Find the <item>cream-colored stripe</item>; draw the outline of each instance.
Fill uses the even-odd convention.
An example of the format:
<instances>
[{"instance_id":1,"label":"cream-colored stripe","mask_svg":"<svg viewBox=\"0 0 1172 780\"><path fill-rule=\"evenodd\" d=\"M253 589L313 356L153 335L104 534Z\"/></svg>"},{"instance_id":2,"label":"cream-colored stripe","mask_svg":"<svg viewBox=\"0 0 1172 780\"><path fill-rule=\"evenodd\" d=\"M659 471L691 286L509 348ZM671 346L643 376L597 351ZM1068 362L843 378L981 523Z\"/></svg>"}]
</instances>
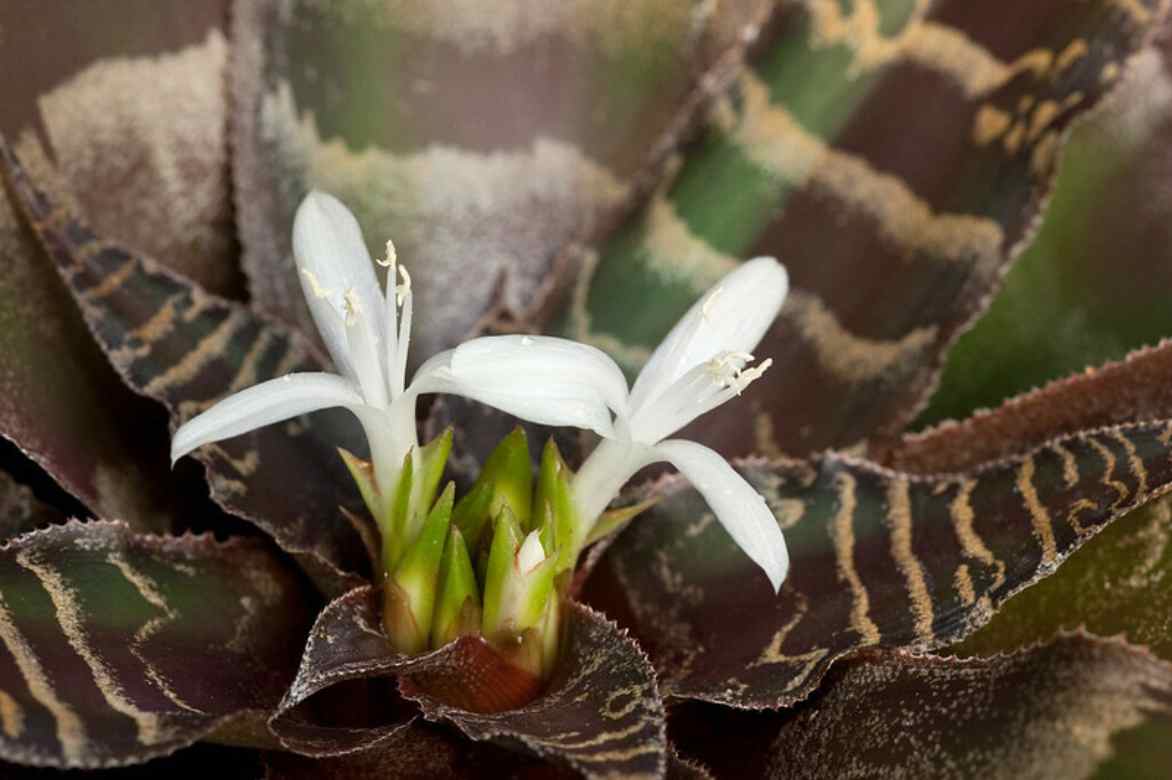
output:
<instances>
[{"instance_id":1,"label":"cream-colored stripe","mask_svg":"<svg viewBox=\"0 0 1172 780\"><path fill-rule=\"evenodd\" d=\"M1052 442L1049 447L1062 459L1063 469L1064 484L1066 488L1072 488L1079 482L1079 471L1076 458L1073 453L1059 442Z\"/></svg>"},{"instance_id":2,"label":"cream-colored stripe","mask_svg":"<svg viewBox=\"0 0 1172 780\"><path fill-rule=\"evenodd\" d=\"M60 744L63 758L66 766L79 766L86 754L87 735L83 722L72 707L58 697L42 664L27 640L15 625L2 592L0 592L0 640L12 655L32 697L50 713L55 721L57 738Z\"/></svg>"},{"instance_id":3,"label":"cream-colored stripe","mask_svg":"<svg viewBox=\"0 0 1172 780\"><path fill-rule=\"evenodd\" d=\"M856 497L856 482L853 476L845 472L837 475L835 485L838 497L839 507L830 527L837 561L838 576L850 586L853 602L850 614L851 627L861 636L864 644L877 644L880 640L880 631L869 616L869 595L854 564L855 538L853 524L857 504Z\"/></svg>"},{"instance_id":4,"label":"cream-colored stripe","mask_svg":"<svg viewBox=\"0 0 1172 780\"><path fill-rule=\"evenodd\" d=\"M1042 548L1041 565L1047 567L1055 564L1057 553L1051 517L1040 499L1033 481L1035 474L1035 464L1033 456L1027 456L1020 464L1017 473L1016 485L1032 523L1035 534Z\"/></svg>"},{"instance_id":5,"label":"cream-colored stripe","mask_svg":"<svg viewBox=\"0 0 1172 780\"><path fill-rule=\"evenodd\" d=\"M1111 432L1112 437L1119 442L1126 452L1130 469L1137 482L1137 498L1147 493L1148 487L1148 475L1144 464L1135 446L1129 438L1120 431L1116 430Z\"/></svg>"},{"instance_id":6,"label":"cream-colored stripe","mask_svg":"<svg viewBox=\"0 0 1172 780\"><path fill-rule=\"evenodd\" d=\"M992 219L964 214L937 213L898 177L877 171L863 158L835 149L802 127L785 108L769 103L769 87L747 69L740 81L744 103L739 123L731 130L731 137L746 156L766 171L794 185L810 183L832 194L845 204L874 218L881 234L901 249L919 251L931 258L949 262L970 262L975 258L996 256L1003 242L1002 228Z\"/></svg>"},{"instance_id":7,"label":"cream-colored stripe","mask_svg":"<svg viewBox=\"0 0 1172 780\"><path fill-rule=\"evenodd\" d=\"M1005 581L1005 564L998 560L976 532L974 527L975 515L971 503L972 493L978 483L972 479L965 479L958 483L956 496L951 503L949 509L955 532L965 554L970 557L996 569L991 590L1000 587Z\"/></svg>"},{"instance_id":8,"label":"cream-colored stripe","mask_svg":"<svg viewBox=\"0 0 1172 780\"><path fill-rule=\"evenodd\" d=\"M234 309L224 321L205 337L189 352L167 370L150 381L144 388L144 392L149 395L155 395L178 383L190 381L213 360L220 356L238 329L247 319L246 313L240 309Z\"/></svg>"},{"instance_id":9,"label":"cream-colored stripe","mask_svg":"<svg viewBox=\"0 0 1172 780\"><path fill-rule=\"evenodd\" d=\"M848 331L815 294L800 289L793 289L788 296L780 316L790 322L813 348L819 363L829 373L847 382L858 383L877 378L896 368L913 362L935 342L937 329L936 325L914 329L898 340L886 341L863 338Z\"/></svg>"},{"instance_id":10,"label":"cream-colored stripe","mask_svg":"<svg viewBox=\"0 0 1172 780\"><path fill-rule=\"evenodd\" d=\"M128 699L124 690L115 677L114 672L90 645L90 638L84 624L81 606L74 591L55 568L40 561L27 549L16 555L17 563L35 575L48 594L54 606L57 621L69 644L90 669L97 687L111 708L129 717L136 725L139 742L144 745L156 744L166 738L161 729L158 715L141 709Z\"/></svg>"},{"instance_id":11,"label":"cream-colored stripe","mask_svg":"<svg viewBox=\"0 0 1172 780\"><path fill-rule=\"evenodd\" d=\"M1104 473L1101 480L1102 484L1109 487L1117 493L1117 498L1111 505L1110 509L1114 511L1124 504L1131 496L1130 491L1125 483L1115 478L1114 472L1117 465L1117 459L1113 452L1093 436L1088 436L1084 440L1104 461Z\"/></svg>"},{"instance_id":12,"label":"cream-colored stripe","mask_svg":"<svg viewBox=\"0 0 1172 780\"><path fill-rule=\"evenodd\" d=\"M23 709L18 702L5 691L0 690L0 725L6 737L12 740L18 739L22 736L25 726L25 718Z\"/></svg>"},{"instance_id":13,"label":"cream-colored stripe","mask_svg":"<svg viewBox=\"0 0 1172 780\"><path fill-rule=\"evenodd\" d=\"M915 619L914 625L917 637L924 641L932 640L933 632L934 610L923 569L913 550L912 528L913 520L911 511L909 482L905 477L890 479L887 488L887 516L891 537L890 552L898 567L905 577Z\"/></svg>"},{"instance_id":14,"label":"cream-colored stripe","mask_svg":"<svg viewBox=\"0 0 1172 780\"><path fill-rule=\"evenodd\" d=\"M163 614L148 621L136 631L130 649L143 665L146 674L169 701L182 709L199 714L207 714L185 702L156 668L145 656L143 645L167 624L177 619L179 615L168 603L160 591L156 582L145 574L134 569L121 552L113 552L108 555L107 559L135 588L145 601L160 610Z\"/></svg>"}]
</instances>

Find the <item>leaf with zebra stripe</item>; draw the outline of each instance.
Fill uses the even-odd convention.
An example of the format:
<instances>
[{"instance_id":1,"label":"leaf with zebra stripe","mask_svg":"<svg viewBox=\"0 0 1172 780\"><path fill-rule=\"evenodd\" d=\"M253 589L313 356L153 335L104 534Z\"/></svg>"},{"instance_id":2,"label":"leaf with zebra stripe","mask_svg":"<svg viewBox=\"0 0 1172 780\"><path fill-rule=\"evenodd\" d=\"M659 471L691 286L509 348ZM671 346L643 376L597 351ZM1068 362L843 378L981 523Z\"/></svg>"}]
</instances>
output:
<instances>
[{"instance_id":1,"label":"leaf with zebra stripe","mask_svg":"<svg viewBox=\"0 0 1172 780\"><path fill-rule=\"evenodd\" d=\"M302 754L329 758L366 751L383 751L414 726L417 710L394 706L393 695L383 683L397 676L401 695L418 704L425 719L450 723L471 739L502 744L571 768L589 777L661 777L667 757L664 729L664 709L650 663L635 642L606 617L580 604L569 603L565 617L566 644L557 670L538 697L517 708L501 701L518 683L517 676L479 637L466 637L430 653L412 658L396 654L383 634L379 617L380 594L365 586L336 599L321 612L311 632L297 676L269 725L286 747ZM358 708L357 702L381 702L381 707Z\"/></svg>"},{"instance_id":2,"label":"leaf with zebra stripe","mask_svg":"<svg viewBox=\"0 0 1172 780\"><path fill-rule=\"evenodd\" d=\"M567 247L600 234L651 183L700 104L732 73L770 4L767 0L573 0L539 4L520 0L327 4L307 1L241 0L234 7L233 117L234 173L246 272L255 301L264 311L313 332L297 281L287 273L292 216L307 188L318 187L340 196L358 215L374 257L382 257L384 242L391 237L415 279L418 357L449 346L488 322L509 329L539 313L572 256Z\"/></svg>"},{"instance_id":3,"label":"leaf with zebra stripe","mask_svg":"<svg viewBox=\"0 0 1172 780\"><path fill-rule=\"evenodd\" d=\"M1078 633L1007 655L971 659L875 651L837 667L828 676L817 698L793 711L725 714L708 705L682 712L676 729L701 760L711 757L714 769L730 771L727 776L765 776L779 778L824 778L929 777L947 780L978 777L1000 780L1019 778L1160 777L1166 774L1169 742L1146 744L1147 753L1165 758L1143 771L1143 756L1129 755L1121 741L1147 725L1164 726L1172 714L1172 665L1124 642ZM719 747L726 741L738 745L738 752L728 753Z\"/></svg>"},{"instance_id":4,"label":"leaf with zebra stripe","mask_svg":"<svg viewBox=\"0 0 1172 780\"><path fill-rule=\"evenodd\" d=\"M890 471L869 462L831 452L809 461L745 461L741 472L765 495L784 530L791 557L791 572L777 596L710 514L699 495L679 480L669 481L663 500L631 526L612 546L587 585L586 598L629 627L654 660L665 695L750 707L777 707L800 701L813 690L834 661L869 647L927 649L949 645L986 623L1003 602L1028 585L1053 573L1064 559L1114 519L1172 489L1172 423L1163 421L1087 431L1052 441L1018 458L994 462L959 474L926 476Z\"/></svg>"},{"instance_id":5,"label":"leaf with zebra stripe","mask_svg":"<svg viewBox=\"0 0 1172 780\"><path fill-rule=\"evenodd\" d=\"M295 670L297 647L288 637L303 635L308 625L311 596L298 576L265 542L237 538L223 543L208 536L159 537L133 534L123 522L70 522L20 536L0 549L0 758L40 766L99 768L135 763L172 752L252 714L268 712L276 704Z\"/></svg>"},{"instance_id":6,"label":"leaf with zebra stripe","mask_svg":"<svg viewBox=\"0 0 1172 780\"><path fill-rule=\"evenodd\" d=\"M175 426L227 395L255 383L296 370L319 370L323 362L305 339L257 316L246 306L213 295L143 255L98 237L74 212L49 197L32 182L10 148L0 141L0 151L10 183L27 217L78 304L88 327L125 382L134 390L167 406ZM344 413L320 413L304 420L269 427L198 451L195 455L206 467L213 498L228 511L244 517L271 535L283 549L295 555L323 592L334 595L357 585L370 566L363 535L370 530L347 521L346 517L365 517L335 448L341 445L360 452L358 425ZM339 512L339 505L353 510L349 515ZM321 486L340 486L337 490L323 490Z\"/></svg>"},{"instance_id":7,"label":"leaf with zebra stripe","mask_svg":"<svg viewBox=\"0 0 1172 780\"><path fill-rule=\"evenodd\" d=\"M745 396L753 413L725 408L697 421L693 432L726 453L778 452L798 455L900 432L927 398L947 348L996 290L1004 267L1028 240L1051 183L1059 147L1072 120L1096 104L1161 19L1163 2L1096 0L1072 6L1062 0L903 2L871 0L809 0L780 4L749 55L749 63L711 112L708 130L685 150L678 176L600 246L575 290L566 322L567 333L616 352L634 369L699 293L744 257L769 253L788 265L794 287L777 323L758 350L776 364Z\"/></svg>"}]
</instances>

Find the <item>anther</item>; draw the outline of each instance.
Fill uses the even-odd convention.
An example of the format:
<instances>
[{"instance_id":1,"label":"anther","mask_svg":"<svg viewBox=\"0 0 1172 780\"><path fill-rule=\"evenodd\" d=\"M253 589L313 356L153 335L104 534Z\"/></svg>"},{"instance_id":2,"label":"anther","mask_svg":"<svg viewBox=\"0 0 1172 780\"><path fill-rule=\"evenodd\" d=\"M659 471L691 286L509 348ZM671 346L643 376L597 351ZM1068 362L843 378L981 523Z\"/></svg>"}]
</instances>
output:
<instances>
[{"instance_id":1,"label":"anther","mask_svg":"<svg viewBox=\"0 0 1172 780\"><path fill-rule=\"evenodd\" d=\"M301 273L309 283L313 295L317 298L327 298L333 295L335 291L321 286L316 276L310 270L302 268Z\"/></svg>"}]
</instances>

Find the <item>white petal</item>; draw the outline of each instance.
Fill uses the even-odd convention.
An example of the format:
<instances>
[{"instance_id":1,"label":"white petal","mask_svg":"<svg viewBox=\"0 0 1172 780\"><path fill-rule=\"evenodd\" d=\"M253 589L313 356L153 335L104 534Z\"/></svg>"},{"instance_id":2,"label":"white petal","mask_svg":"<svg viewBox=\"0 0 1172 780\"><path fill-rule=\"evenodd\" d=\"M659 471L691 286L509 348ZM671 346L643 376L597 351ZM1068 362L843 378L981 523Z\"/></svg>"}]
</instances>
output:
<instances>
[{"instance_id":1,"label":"white petal","mask_svg":"<svg viewBox=\"0 0 1172 780\"><path fill-rule=\"evenodd\" d=\"M528 574L546 559L546 555L540 539L539 533L535 530L528 534L516 554L516 563L518 571L523 575Z\"/></svg>"},{"instance_id":2,"label":"white petal","mask_svg":"<svg viewBox=\"0 0 1172 780\"><path fill-rule=\"evenodd\" d=\"M624 414L626 407L626 384L621 372L611 359L594 348L557 338L533 336L501 336L476 339L429 359L417 372L411 386L415 392L441 392L461 395L495 407L521 418L546 425L589 428L605 436L614 435L609 408Z\"/></svg>"},{"instance_id":3,"label":"white petal","mask_svg":"<svg viewBox=\"0 0 1172 780\"><path fill-rule=\"evenodd\" d=\"M689 370L722 352L752 353L778 314L788 291L788 278L785 268L773 258L761 257L746 262L728 274L685 314L651 356L635 382L631 395L631 408L636 411L649 403Z\"/></svg>"},{"instance_id":4,"label":"white petal","mask_svg":"<svg viewBox=\"0 0 1172 780\"><path fill-rule=\"evenodd\" d=\"M350 290L355 295L360 309L371 322L377 335L373 339L378 345L377 353L381 353L383 300L371 259L355 217L339 200L325 193L312 190L303 200L296 213L293 229L293 249L303 290L316 324L336 364L349 376L355 376L347 342L344 297Z\"/></svg>"},{"instance_id":5,"label":"white petal","mask_svg":"<svg viewBox=\"0 0 1172 780\"><path fill-rule=\"evenodd\" d=\"M703 496L716 517L739 547L764 570L776 592L788 573L789 564L788 551L777 520L764 499L720 454L705 446L686 440L669 440L656 445L656 452L682 472Z\"/></svg>"},{"instance_id":6,"label":"white petal","mask_svg":"<svg viewBox=\"0 0 1172 780\"><path fill-rule=\"evenodd\" d=\"M357 407L363 403L362 397L349 381L334 374L322 373L298 373L284 376L264 382L227 397L181 426L173 436L171 450L172 462L202 445L232 437L309 412L338 406Z\"/></svg>"}]
</instances>

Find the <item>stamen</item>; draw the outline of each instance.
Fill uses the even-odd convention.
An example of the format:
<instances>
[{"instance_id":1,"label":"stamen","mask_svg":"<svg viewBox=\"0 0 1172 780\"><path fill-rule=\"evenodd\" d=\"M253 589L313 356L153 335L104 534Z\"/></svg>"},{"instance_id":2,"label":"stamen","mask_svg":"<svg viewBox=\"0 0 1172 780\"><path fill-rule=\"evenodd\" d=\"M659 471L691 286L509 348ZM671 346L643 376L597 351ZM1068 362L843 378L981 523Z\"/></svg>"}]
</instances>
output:
<instances>
[{"instance_id":1,"label":"stamen","mask_svg":"<svg viewBox=\"0 0 1172 780\"><path fill-rule=\"evenodd\" d=\"M760 378L764 373L773 363L771 358L764 361L760 364L752 368L740 371L735 377L731 386L738 395L753 382Z\"/></svg>"},{"instance_id":2,"label":"stamen","mask_svg":"<svg viewBox=\"0 0 1172 780\"><path fill-rule=\"evenodd\" d=\"M376 260L377 264L383 267L394 268L397 262L397 252L392 240L388 239L386 243L386 258L382 259Z\"/></svg>"},{"instance_id":3,"label":"stamen","mask_svg":"<svg viewBox=\"0 0 1172 780\"><path fill-rule=\"evenodd\" d=\"M357 293L354 288L350 288L345 294L344 298L345 318L347 326L352 326L356 324L358 319L362 312L362 307Z\"/></svg>"},{"instance_id":4,"label":"stamen","mask_svg":"<svg viewBox=\"0 0 1172 780\"><path fill-rule=\"evenodd\" d=\"M312 294L317 298L327 298L335 294L334 290L322 286L315 275L310 270L302 268L300 272L310 284Z\"/></svg>"},{"instance_id":5,"label":"stamen","mask_svg":"<svg viewBox=\"0 0 1172 780\"><path fill-rule=\"evenodd\" d=\"M405 266L401 265L397 267L403 281L400 285L396 286L396 297L398 305L401 306L408 293L410 293L412 285L411 278Z\"/></svg>"}]
</instances>

